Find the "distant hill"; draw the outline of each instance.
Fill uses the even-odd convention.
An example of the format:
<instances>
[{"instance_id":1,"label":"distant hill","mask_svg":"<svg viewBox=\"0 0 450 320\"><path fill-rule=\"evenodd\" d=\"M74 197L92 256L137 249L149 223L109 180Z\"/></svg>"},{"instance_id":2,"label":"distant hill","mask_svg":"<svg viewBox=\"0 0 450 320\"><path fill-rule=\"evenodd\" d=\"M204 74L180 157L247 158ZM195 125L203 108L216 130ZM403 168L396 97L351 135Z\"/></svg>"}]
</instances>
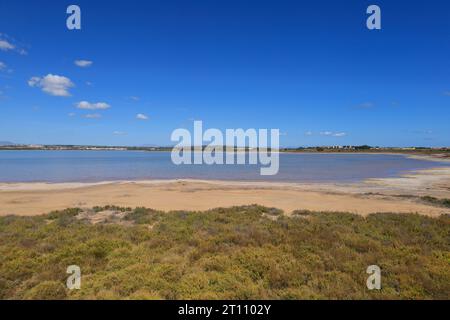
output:
<instances>
[{"instance_id":1,"label":"distant hill","mask_svg":"<svg viewBox=\"0 0 450 320\"><path fill-rule=\"evenodd\" d=\"M15 143L7 141L0 141L0 146L8 146L15 145Z\"/></svg>"}]
</instances>

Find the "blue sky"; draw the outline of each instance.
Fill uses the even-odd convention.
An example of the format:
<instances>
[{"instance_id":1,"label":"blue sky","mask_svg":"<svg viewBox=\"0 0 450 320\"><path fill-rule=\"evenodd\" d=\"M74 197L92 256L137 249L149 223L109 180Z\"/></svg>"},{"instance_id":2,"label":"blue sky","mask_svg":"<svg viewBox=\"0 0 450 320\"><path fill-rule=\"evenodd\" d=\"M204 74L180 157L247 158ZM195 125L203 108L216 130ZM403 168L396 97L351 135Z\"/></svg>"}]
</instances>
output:
<instances>
[{"instance_id":1,"label":"blue sky","mask_svg":"<svg viewBox=\"0 0 450 320\"><path fill-rule=\"evenodd\" d=\"M450 146L450 1L345 1L248 1L244 0L192 1L41 1L2 0L0 7L0 140L21 143L129 145L170 145L171 130L182 127L192 129L192 119L202 120L206 128L279 128L282 133L281 145L288 146L368 144L386 146ZM366 7L371 4L380 5L382 14L382 31L366 29ZM66 7L71 4L80 5L82 14L82 30L67 30L66 25ZM91 61L92 65L81 67L75 64L77 60Z\"/></svg>"}]
</instances>

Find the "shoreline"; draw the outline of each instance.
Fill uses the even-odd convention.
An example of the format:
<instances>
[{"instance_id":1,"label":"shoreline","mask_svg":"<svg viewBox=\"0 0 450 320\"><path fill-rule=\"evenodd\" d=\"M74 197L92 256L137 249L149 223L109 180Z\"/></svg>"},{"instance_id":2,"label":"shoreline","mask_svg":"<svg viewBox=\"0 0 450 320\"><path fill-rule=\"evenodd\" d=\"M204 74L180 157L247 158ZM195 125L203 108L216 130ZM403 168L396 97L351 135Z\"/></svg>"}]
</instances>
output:
<instances>
[{"instance_id":1,"label":"shoreline","mask_svg":"<svg viewBox=\"0 0 450 320\"><path fill-rule=\"evenodd\" d=\"M126 207L146 207L165 211L178 210L205 210L221 207L256 204L283 209L288 216L293 210L334 211L350 212L365 215L379 212L416 213L433 216L450 213L450 209L423 203L418 200L421 196L432 196L440 198L450 198L450 168L439 167L406 173L398 177L370 179L355 183L305 183L250 181L206 180L188 179L109 181L86 183L35 183L31 182L19 183L0 183L0 215L14 214L19 215L36 215L72 207L88 208L95 206L116 205Z\"/></svg>"},{"instance_id":2,"label":"shoreline","mask_svg":"<svg viewBox=\"0 0 450 320\"><path fill-rule=\"evenodd\" d=\"M325 186L328 187L335 187L342 186L347 187L354 186L358 188L364 187L369 184L390 185L395 185L397 181L408 179L420 182L431 180L433 181L450 179L450 163L450 159L440 160L430 156L414 155L402 155L409 158L426 160L426 161L449 162L449 167L432 167L425 169L407 170L397 176L373 178L368 178L360 181L350 182L310 182L312 181L302 182L274 181L264 180L236 180L214 179L179 178L157 179L150 179L146 178L142 179L108 180L98 181L66 181L62 182L44 181L34 181L0 182L0 192L5 191L44 190L53 190L70 189L92 187L113 184L169 184L178 182L195 183L201 183L217 185L238 186L246 186L266 188L281 187L303 187L307 186L310 189L315 187L320 189ZM384 154L401 155L403 154L385 153Z\"/></svg>"},{"instance_id":3,"label":"shoreline","mask_svg":"<svg viewBox=\"0 0 450 320\"><path fill-rule=\"evenodd\" d=\"M183 178L151 179L152 178L134 179L129 179L89 181L0 181L0 191L6 191L10 188L6 186L23 185L46 187L57 185L62 188L74 188L116 183L168 183L178 181L209 182L216 182L233 184L236 183L243 183L292 186L301 185L315 186L337 184L351 185L358 184L373 180L397 179L406 176L413 175L422 171L435 170L447 167L432 167L425 169L407 170L397 176L374 178L369 178L364 180L352 182L324 182L318 181L296 182L260 180L243 180L209 179ZM279 153L288 154L303 154L314 155L318 154L327 155L342 155L355 154L362 155L392 155L401 156L408 158L432 162L438 162L448 164L450 169L450 158L442 157L442 154L419 154L409 153L387 152L302 152L282 151ZM171 152L169 151L119 150L112 150L110 151L133 152ZM84 150L22 150L25 151L86 151ZM96 150L85 150L88 151L98 151Z\"/></svg>"},{"instance_id":4,"label":"shoreline","mask_svg":"<svg viewBox=\"0 0 450 320\"><path fill-rule=\"evenodd\" d=\"M180 181L194 182L236 184L266 184L272 186L280 185L285 186L299 186L306 185L310 186L329 185L352 185L364 183L374 180L398 179L408 176L420 175L424 172L429 171L433 171L441 169L450 169L450 158L443 158L433 155L409 154L382 152L324 152L279 152L287 154L334 154L364 154L371 155L375 154L384 155L396 155L408 158L433 162L449 163L449 167L433 167L425 169L408 170L403 173L393 177L369 178L361 181L349 182L290 182L280 181L258 180L241 180L207 179L186 178L150 179L135 179L92 181L65 181L61 182L45 181L22 181L4 182L0 181L0 191L7 191L7 185L23 185L48 186L57 185L63 188L69 188L84 187L107 184L134 183L168 183Z\"/></svg>"}]
</instances>

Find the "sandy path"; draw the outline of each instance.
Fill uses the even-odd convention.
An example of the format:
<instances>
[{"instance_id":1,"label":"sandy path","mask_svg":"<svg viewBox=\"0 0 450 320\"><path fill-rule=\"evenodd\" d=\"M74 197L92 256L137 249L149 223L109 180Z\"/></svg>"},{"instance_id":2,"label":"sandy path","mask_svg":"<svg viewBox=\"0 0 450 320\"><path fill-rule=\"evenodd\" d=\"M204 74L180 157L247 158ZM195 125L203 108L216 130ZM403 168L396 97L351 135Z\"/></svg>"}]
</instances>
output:
<instances>
[{"instance_id":1,"label":"sandy path","mask_svg":"<svg viewBox=\"0 0 450 320\"><path fill-rule=\"evenodd\" d=\"M402 212L409 213L414 212L434 216L449 212L448 209L426 205L411 199L398 198L387 195L363 195L361 187L341 187L323 186L314 190L309 186L304 185L272 184L207 181L195 181L179 180L181 181L121 182L90 184L0 184L0 215L12 214L27 215L34 215L46 213L52 210L74 207L84 207L101 206L110 204L131 207L142 206L162 210L204 210L217 207L226 207L237 205L258 204L282 209L288 213L296 209L302 209L332 211L344 211L358 213L364 215L376 212ZM380 188L379 180L375 187Z\"/></svg>"}]
</instances>

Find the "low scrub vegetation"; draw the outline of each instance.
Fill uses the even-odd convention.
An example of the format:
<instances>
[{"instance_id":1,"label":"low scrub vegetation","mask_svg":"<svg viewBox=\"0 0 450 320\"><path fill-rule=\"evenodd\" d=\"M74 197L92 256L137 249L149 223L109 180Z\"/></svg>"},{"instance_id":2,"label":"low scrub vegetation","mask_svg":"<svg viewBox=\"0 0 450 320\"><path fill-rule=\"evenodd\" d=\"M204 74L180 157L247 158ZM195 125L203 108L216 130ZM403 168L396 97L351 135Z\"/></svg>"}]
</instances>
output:
<instances>
[{"instance_id":1,"label":"low scrub vegetation","mask_svg":"<svg viewBox=\"0 0 450 320\"><path fill-rule=\"evenodd\" d=\"M420 198L423 201L430 204L448 208L450 208L450 199L443 198L441 199L429 196L424 196Z\"/></svg>"},{"instance_id":2,"label":"low scrub vegetation","mask_svg":"<svg viewBox=\"0 0 450 320\"><path fill-rule=\"evenodd\" d=\"M288 217L276 209L257 206L247 206L198 212L179 211L166 213L144 208L131 209L110 206L91 210L69 209L35 217L0 216L0 299L326 299L450 299L450 216L431 218L419 215L381 213L363 217L353 214L297 211ZM369 265L379 265L382 271L382 289L369 291L366 286L366 270ZM81 290L66 289L66 270L69 265L79 265L82 273ZM88 218L108 211L107 220L97 220Z\"/></svg>"}]
</instances>

